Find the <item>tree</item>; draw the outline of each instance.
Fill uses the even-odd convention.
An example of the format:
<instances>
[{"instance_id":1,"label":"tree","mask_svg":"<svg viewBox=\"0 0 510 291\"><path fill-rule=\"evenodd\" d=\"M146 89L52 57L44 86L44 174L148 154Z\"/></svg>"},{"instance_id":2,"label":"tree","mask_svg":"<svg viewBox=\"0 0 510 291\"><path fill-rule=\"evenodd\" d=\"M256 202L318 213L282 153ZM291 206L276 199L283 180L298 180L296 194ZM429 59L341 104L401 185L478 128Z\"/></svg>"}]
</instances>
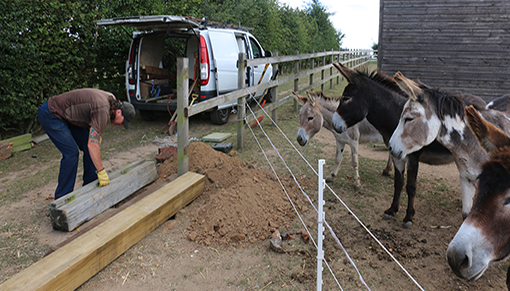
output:
<instances>
[{"instance_id":1,"label":"tree","mask_svg":"<svg viewBox=\"0 0 510 291\"><path fill-rule=\"evenodd\" d=\"M342 40L344 36L340 31L335 29L330 20L329 17L335 14L328 12L326 7L318 0L312 0L308 5L306 9L308 16L309 14L310 22L316 26L316 30L317 32L315 41L315 47L316 51L329 50L333 49L338 50L340 49Z\"/></svg>"},{"instance_id":2,"label":"tree","mask_svg":"<svg viewBox=\"0 0 510 291\"><path fill-rule=\"evenodd\" d=\"M37 108L50 97L73 89L85 87L96 87L113 93L120 99L125 99L125 61L127 57L133 29L118 27L97 27L94 21L103 18L165 14L194 16L198 18L207 17L211 20L252 27L252 32L267 50L277 51L282 55L294 54L296 50L305 53L313 50L317 51L339 49L343 35L333 27L329 17L333 15L317 0L313 0L305 10L293 9L274 0L99 0L73 1L51 0L0 0L0 54L2 61L0 65L0 132L9 131L10 135L35 131L37 124Z\"/></svg>"},{"instance_id":3,"label":"tree","mask_svg":"<svg viewBox=\"0 0 510 291\"><path fill-rule=\"evenodd\" d=\"M52 0L33 0L11 1L1 0L0 5L3 15L0 19L0 53L2 57L0 64L0 77L2 81L0 88L0 127L4 129L14 129L18 132L22 133L31 131L36 123L37 109L48 97L74 88L86 85L94 69L93 64L90 60L95 31L92 21L96 12L91 5L81 2L68 2Z\"/></svg>"}]
</instances>

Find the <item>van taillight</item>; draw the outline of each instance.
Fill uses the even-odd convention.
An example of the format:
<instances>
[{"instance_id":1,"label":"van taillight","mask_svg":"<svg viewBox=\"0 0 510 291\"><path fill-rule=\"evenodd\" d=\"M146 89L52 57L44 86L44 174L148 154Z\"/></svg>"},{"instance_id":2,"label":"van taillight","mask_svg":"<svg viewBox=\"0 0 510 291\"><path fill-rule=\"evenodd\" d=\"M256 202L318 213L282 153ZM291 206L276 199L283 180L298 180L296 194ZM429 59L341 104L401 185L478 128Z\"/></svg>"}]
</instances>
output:
<instances>
[{"instance_id":1,"label":"van taillight","mask_svg":"<svg viewBox=\"0 0 510 291\"><path fill-rule=\"evenodd\" d=\"M129 67L127 72L128 76L128 83L132 85L136 83L134 81L133 78L133 70L132 72L134 57L135 46L135 42L133 39L131 46L129 56Z\"/></svg>"},{"instance_id":2,"label":"van taillight","mask_svg":"<svg viewBox=\"0 0 510 291\"><path fill-rule=\"evenodd\" d=\"M203 36L200 36L200 85L207 85L209 81L210 71L210 67L208 53L207 46L205 40Z\"/></svg>"}]
</instances>

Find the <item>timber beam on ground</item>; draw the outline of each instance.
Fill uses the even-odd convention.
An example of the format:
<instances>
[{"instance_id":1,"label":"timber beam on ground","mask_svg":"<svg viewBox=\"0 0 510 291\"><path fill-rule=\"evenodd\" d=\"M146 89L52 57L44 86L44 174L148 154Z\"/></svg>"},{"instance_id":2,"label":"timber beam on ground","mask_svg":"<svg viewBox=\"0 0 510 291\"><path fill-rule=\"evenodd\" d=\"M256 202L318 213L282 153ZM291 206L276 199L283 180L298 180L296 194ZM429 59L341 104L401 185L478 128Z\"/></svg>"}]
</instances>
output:
<instances>
[{"instance_id":1,"label":"timber beam on ground","mask_svg":"<svg viewBox=\"0 0 510 291\"><path fill-rule=\"evenodd\" d=\"M0 291L7 290L74 290L85 282L140 240L191 202L203 192L205 179L203 175L187 172L171 182L89 231L25 269L0 285Z\"/></svg>"},{"instance_id":2,"label":"timber beam on ground","mask_svg":"<svg viewBox=\"0 0 510 291\"><path fill-rule=\"evenodd\" d=\"M123 200L141 188L155 181L158 177L157 169L155 161L147 161L140 159L125 166L109 174L110 184L104 187L99 187L97 181L88 184L50 203L49 210L52 226L54 230L67 231L71 231L81 224L95 217Z\"/></svg>"}]
</instances>

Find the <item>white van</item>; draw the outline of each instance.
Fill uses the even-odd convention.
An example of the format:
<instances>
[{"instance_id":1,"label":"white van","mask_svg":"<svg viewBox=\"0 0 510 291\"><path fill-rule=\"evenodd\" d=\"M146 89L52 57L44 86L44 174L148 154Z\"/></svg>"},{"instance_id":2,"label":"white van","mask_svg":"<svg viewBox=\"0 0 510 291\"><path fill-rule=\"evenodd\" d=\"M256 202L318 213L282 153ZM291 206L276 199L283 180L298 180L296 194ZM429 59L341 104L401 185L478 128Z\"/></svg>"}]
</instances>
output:
<instances>
[{"instance_id":1,"label":"white van","mask_svg":"<svg viewBox=\"0 0 510 291\"><path fill-rule=\"evenodd\" d=\"M119 25L134 27L139 31L134 32L126 66L126 87L128 100L139 110L142 118L149 120L154 118L154 111L176 111L176 59L180 57L187 57L189 61L189 82L192 93L190 101L200 102L238 89L238 71L237 66L238 56L240 52L246 53L248 59L272 56L270 51L265 51L253 35L245 28L207 21L189 17L166 15L105 19L97 21L98 26ZM269 81L273 76L271 64L265 65L248 67L246 71L246 85L250 86ZM210 110L211 121L216 124L225 124L228 120L232 106L238 102L234 100ZM251 97L261 97L262 91ZM271 102L271 96L266 96L267 101Z\"/></svg>"}]
</instances>

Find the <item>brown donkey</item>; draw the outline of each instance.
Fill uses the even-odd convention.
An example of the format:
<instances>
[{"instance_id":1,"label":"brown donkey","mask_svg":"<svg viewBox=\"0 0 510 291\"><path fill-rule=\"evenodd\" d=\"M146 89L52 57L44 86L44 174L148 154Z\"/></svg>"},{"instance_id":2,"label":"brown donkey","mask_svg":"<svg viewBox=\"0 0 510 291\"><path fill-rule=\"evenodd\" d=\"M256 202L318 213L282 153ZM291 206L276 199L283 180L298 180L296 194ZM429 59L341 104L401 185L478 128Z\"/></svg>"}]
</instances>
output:
<instances>
[{"instance_id":1,"label":"brown donkey","mask_svg":"<svg viewBox=\"0 0 510 291\"><path fill-rule=\"evenodd\" d=\"M471 210L448 247L447 252L448 263L455 274L461 278L472 281L481 277L491 262L504 260L510 256L510 138L501 130L483 118L476 109L471 106L465 108L466 118L470 127L482 148L489 154L489 160L483 163L480 175L478 177L476 191ZM510 291L510 270L507 274L507 285Z\"/></svg>"},{"instance_id":2,"label":"brown donkey","mask_svg":"<svg viewBox=\"0 0 510 291\"><path fill-rule=\"evenodd\" d=\"M296 137L298 142L301 146L305 146L323 127L333 133L336 141L336 150L335 163L331 172L326 179L327 182L332 182L337 175L343 158L343 153L345 145L349 145L351 152L351 161L355 172L354 179L354 187L357 191L361 186L358 168L358 145L365 143L376 143L383 142L382 137L376 129L365 119L341 134L335 131L332 126L332 117L339 103L339 99L325 96L323 92L317 93L307 92L307 96L301 96L294 92L292 92L298 101L303 105L299 113L300 126ZM388 161L386 167L383 171L383 175L388 175L394 165L388 153Z\"/></svg>"}]
</instances>

